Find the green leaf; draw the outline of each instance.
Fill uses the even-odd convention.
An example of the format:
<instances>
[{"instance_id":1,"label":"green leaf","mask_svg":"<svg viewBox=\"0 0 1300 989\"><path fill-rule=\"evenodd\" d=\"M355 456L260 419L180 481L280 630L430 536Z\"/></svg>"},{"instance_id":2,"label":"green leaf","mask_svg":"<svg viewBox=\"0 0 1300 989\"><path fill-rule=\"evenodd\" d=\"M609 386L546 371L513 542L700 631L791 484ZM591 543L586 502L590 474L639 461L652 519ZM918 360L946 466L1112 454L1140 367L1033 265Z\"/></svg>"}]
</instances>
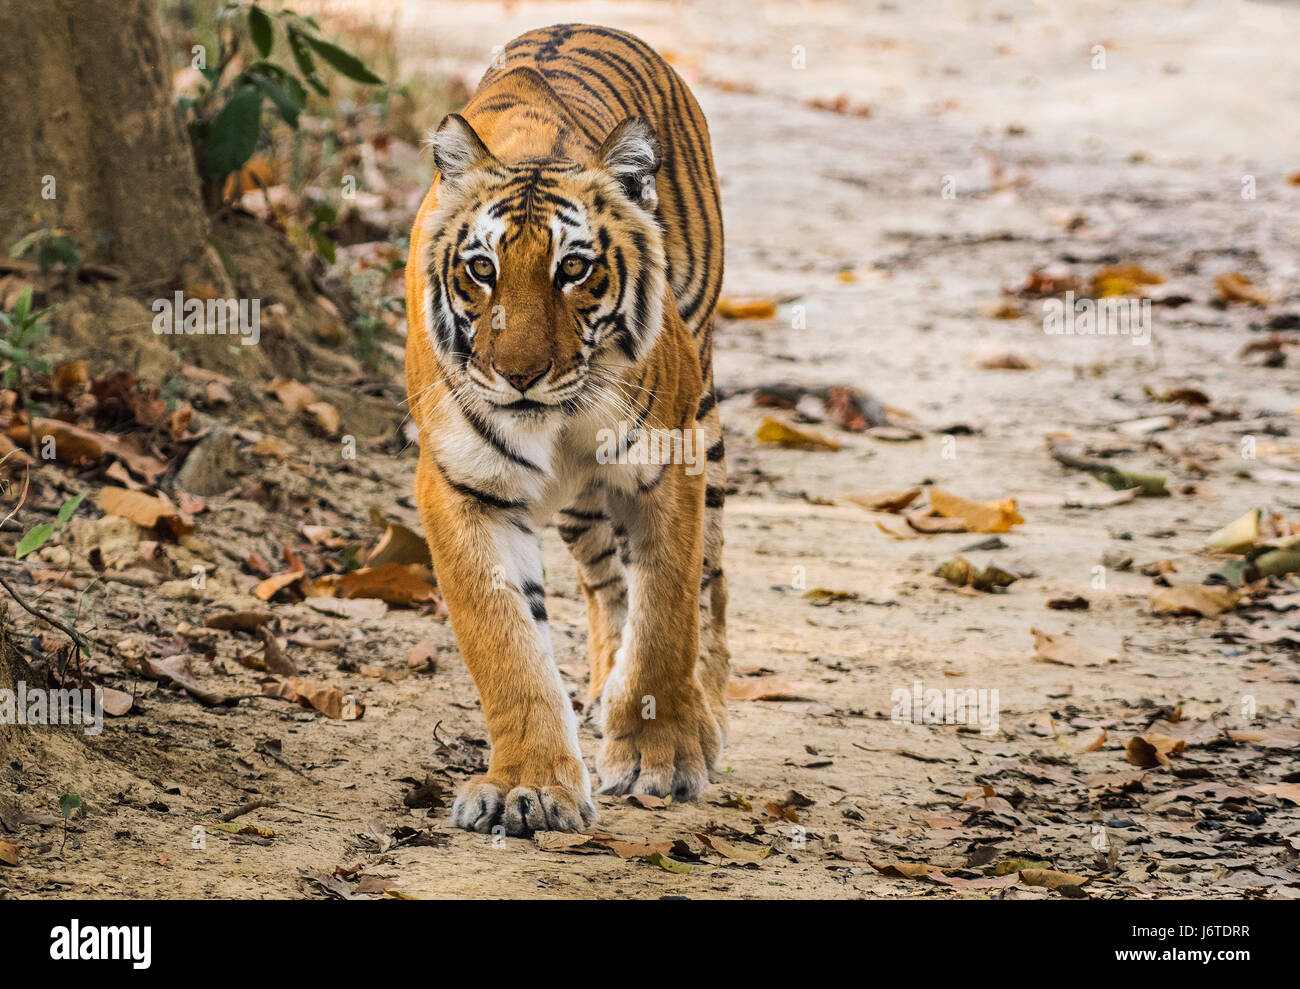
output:
<instances>
[{"instance_id":1,"label":"green leaf","mask_svg":"<svg viewBox=\"0 0 1300 989\"><path fill-rule=\"evenodd\" d=\"M327 263L332 264L336 263L336 248L334 243L329 237L324 234L320 234L315 237L316 248L318 252Z\"/></svg>"},{"instance_id":2,"label":"green leaf","mask_svg":"<svg viewBox=\"0 0 1300 989\"><path fill-rule=\"evenodd\" d=\"M23 290L15 302L13 310L13 314L15 321L20 323L24 321L30 311L32 302L32 290L30 286Z\"/></svg>"},{"instance_id":3,"label":"green leaf","mask_svg":"<svg viewBox=\"0 0 1300 989\"><path fill-rule=\"evenodd\" d=\"M255 4L249 8L248 21L251 36L262 58L266 58L271 52L273 45L273 28L269 16Z\"/></svg>"},{"instance_id":4,"label":"green leaf","mask_svg":"<svg viewBox=\"0 0 1300 989\"><path fill-rule=\"evenodd\" d=\"M79 493L64 503L56 516L55 525L60 526L66 523L76 511L84 499L85 493Z\"/></svg>"},{"instance_id":5,"label":"green leaf","mask_svg":"<svg viewBox=\"0 0 1300 989\"><path fill-rule=\"evenodd\" d=\"M68 819L74 811L82 806L82 801L80 795L70 793L60 796L59 804L63 818Z\"/></svg>"},{"instance_id":6,"label":"green leaf","mask_svg":"<svg viewBox=\"0 0 1300 989\"><path fill-rule=\"evenodd\" d=\"M35 527L23 536L15 552L15 559L21 559L45 544L54 532L54 525L46 523Z\"/></svg>"},{"instance_id":7,"label":"green leaf","mask_svg":"<svg viewBox=\"0 0 1300 989\"><path fill-rule=\"evenodd\" d=\"M288 41L296 64L302 75L310 80L315 74L315 66L314 59L306 41L306 36L296 28L290 27L287 33Z\"/></svg>"},{"instance_id":8,"label":"green leaf","mask_svg":"<svg viewBox=\"0 0 1300 989\"><path fill-rule=\"evenodd\" d=\"M321 58L343 75L360 83L371 85L383 85L383 80L370 71L358 58L333 44L317 38L306 36L305 39Z\"/></svg>"},{"instance_id":9,"label":"green leaf","mask_svg":"<svg viewBox=\"0 0 1300 989\"><path fill-rule=\"evenodd\" d=\"M284 87L277 80L261 74L257 74L252 76L255 83L270 100L283 120L293 128L297 129L301 107Z\"/></svg>"},{"instance_id":10,"label":"green leaf","mask_svg":"<svg viewBox=\"0 0 1300 989\"><path fill-rule=\"evenodd\" d=\"M212 123L206 155L207 172L213 176L222 176L239 170L253 156L259 136L262 94L256 86L244 86L234 93Z\"/></svg>"}]
</instances>

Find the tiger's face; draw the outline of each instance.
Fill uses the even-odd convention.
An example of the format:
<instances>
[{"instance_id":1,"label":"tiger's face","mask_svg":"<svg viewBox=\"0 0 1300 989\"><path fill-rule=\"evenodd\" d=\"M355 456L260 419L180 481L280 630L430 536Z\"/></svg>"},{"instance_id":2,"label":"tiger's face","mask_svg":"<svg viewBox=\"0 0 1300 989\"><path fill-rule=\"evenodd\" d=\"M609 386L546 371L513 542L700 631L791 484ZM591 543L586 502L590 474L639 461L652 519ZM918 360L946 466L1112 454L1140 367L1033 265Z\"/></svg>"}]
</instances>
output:
<instances>
[{"instance_id":1,"label":"tiger's face","mask_svg":"<svg viewBox=\"0 0 1300 989\"><path fill-rule=\"evenodd\" d=\"M661 327L666 274L661 230L655 216L654 178L661 156L652 126L643 118L631 118L616 126L590 163L544 157L507 164L497 161L463 117L448 115L431 141L441 177L438 208L431 218L427 253L419 260L426 275L425 318L436 357L458 402L525 419L571 414L597 405L602 392L616 387L620 370L638 362L649 350Z\"/></svg>"}]
</instances>

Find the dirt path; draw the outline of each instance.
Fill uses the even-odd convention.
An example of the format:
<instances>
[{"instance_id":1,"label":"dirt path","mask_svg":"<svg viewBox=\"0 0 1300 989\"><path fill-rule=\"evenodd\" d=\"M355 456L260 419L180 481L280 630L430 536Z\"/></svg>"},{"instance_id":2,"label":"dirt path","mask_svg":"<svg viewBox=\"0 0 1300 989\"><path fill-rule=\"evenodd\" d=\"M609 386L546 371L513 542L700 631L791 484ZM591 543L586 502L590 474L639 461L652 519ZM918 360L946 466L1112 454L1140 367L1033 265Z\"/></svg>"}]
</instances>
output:
<instances>
[{"instance_id":1,"label":"dirt path","mask_svg":"<svg viewBox=\"0 0 1300 989\"><path fill-rule=\"evenodd\" d=\"M799 700L735 702L724 768L700 804L646 810L603 798L601 829L630 841L687 841L705 865L688 875L593 848L559 851L452 830L449 794L486 756L476 694L445 623L405 610L369 622L326 618L301 604L274 606L286 633L346 642L335 651L290 647L305 671L357 695L367 707L361 721L335 721L268 699L213 709L141 680L135 716L110 723L97 747L111 768L78 784L89 807L60 855L58 826L29 822L20 838L40 851L0 878L22 895L324 896L391 889L408 896L725 897L989 896L989 890L880 875L871 860L982 870L1019 858L1092 878L1090 896L1299 896L1300 808L1265 789L1296 772L1295 716L1300 692L1300 593L1275 591L1277 605L1211 619L1153 616L1145 564L1172 560L1173 579L1197 582L1219 563L1199 552L1207 534L1259 504L1297 517L1300 450L1296 369L1238 359L1257 327L1300 308L1293 240L1300 190L1283 182L1291 163L1224 99L1175 108L1196 127L1169 126L1177 82L1192 102L1215 74L1275 65L1271 20L1296 13L1249 4L1223 40L1199 4L1174 28L1149 29L1111 10L1082 25L1053 10L1016 21L977 19L967 5L882 5L867 17L838 4L767 5L717 40L726 5L457 4L454 24L437 4L404 5L404 52L436 51L439 70L483 63L485 40L560 19L624 25L674 53L709 116L727 216L727 295L777 298L778 318L719 325L716 364L733 477L727 528L731 647L739 673L802 682ZM229 571L254 548L269 557L332 504L349 539L371 541L370 506L409 519L413 456L375 452L339 469L330 450L304 442L261 476L312 499L214 501L199 530ZM1192 300L1153 308L1151 342L1046 335L1040 301L1019 299L1014 319L987 315L1001 294L1048 265L1085 283L1104 264L1142 264ZM774 381L857 386L911 416L920 438L900 443L813 425L844 445L837 453L785 450L754 439L767 410L754 407L752 388ZM1024 519L991 550L967 550L985 535L913 533L901 517L871 514L843 497L928 484L983 502L1020 494ZM135 637L146 652L218 606L253 607L241 574L195 600L159 600L110 582L94 588L101 630ZM1132 468L1166 474L1172 495L1090 510L1047 506L1040 495L1105 489L1052 461L1043 438L1062 431ZM574 695L585 685L584 613L572 564L552 528L544 544L557 660ZM911 723L893 716L896 693L973 689L994 703L996 726ZM216 650L203 672L229 693L258 694L258 676L233 659L249 641L197 631L179 637ZM954 589L932 572L957 554L1024 575L1002 595ZM272 840L214 832L195 850L192 829L257 796L273 803L244 817L276 831ZM1184 740L1170 768L1139 769L1124 758L1128 739L1152 730ZM1215 275L1240 270L1271 290L1269 306L1213 306ZM28 769L17 803L48 814L72 765ZM1032 627L1070 639L1096 663L1076 666L1035 660ZM1261 94L1271 120L1300 120L1295 111L1294 60ZM756 864L731 863L693 836L712 827L717 836L775 850ZM426 636L437 649L437 672L405 674L409 649ZM404 807L402 796L428 777L442 793L433 809ZM1108 43L1114 76L1088 68L1089 38ZM1174 428L1147 437L1116 426L1167 414ZM1156 400L1173 386L1205 391L1209 406ZM1232 741L1226 732L1281 728L1272 746ZM847 114L810 108L807 103L850 91ZM1022 882L994 893L1020 898L1062 895ZM818 607L802 594L815 587L857 597ZM980 362L1012 353L1031 368L993 371ZM388 668L392 682L340 668L341 662ZM808 50L807 75L785 70L795 45ZM1087 611L1049 610L1048 600L1084 597ZM1242 175L1256 176L1258 198L1241 199ZM597 741L581 731L589 763Z\"/></svg>"}]
</instances>

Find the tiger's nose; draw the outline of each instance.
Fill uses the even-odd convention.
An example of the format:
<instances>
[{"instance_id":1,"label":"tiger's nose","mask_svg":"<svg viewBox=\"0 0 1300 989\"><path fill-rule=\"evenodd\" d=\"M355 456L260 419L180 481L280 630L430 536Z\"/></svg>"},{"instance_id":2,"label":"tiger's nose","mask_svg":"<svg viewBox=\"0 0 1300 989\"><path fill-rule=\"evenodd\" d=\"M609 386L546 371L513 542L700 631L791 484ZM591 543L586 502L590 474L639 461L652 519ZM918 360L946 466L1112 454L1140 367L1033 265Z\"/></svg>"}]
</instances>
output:
<instances>
[{"instance_id":1,"label":"tiger's nose","mask_svg":"<svg viewBox=\"0 0 1300 989\"><path fill-rule=\"evenodd\" d=\"M498 368L494 369L514 387L522 393L542 378L550 369L552 365L549 361L548 364L540 368L521 372L506 372Z\"/></svg>"}]
</instances>

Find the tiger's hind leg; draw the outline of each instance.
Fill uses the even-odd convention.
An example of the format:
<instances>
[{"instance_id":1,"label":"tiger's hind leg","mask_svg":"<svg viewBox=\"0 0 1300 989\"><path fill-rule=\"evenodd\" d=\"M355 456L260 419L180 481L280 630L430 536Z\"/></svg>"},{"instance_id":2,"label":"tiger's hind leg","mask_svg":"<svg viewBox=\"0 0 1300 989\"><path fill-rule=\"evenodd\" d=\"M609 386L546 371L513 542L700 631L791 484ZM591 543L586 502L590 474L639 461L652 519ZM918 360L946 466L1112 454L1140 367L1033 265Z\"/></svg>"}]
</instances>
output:
<instances>
[{"instance_id":1,"label":"tiger's hind leg","mask_svg":"<svg viewBox=\"0 0 1300 989\"><path fill-rule=\"evenodd\" d=\"M706 485L703 524L703 560L699 604L699 654L698 676L707 694L725 743L727 718L726 713L727 688L730 677L730 656L726 636L727 583L722 564L723 542L723 513L727 476L721 423L711 389L700 406L708 406L698 423L704 431L706 451Z\"/></svg>"},{"instance_id":2,"label":"tiger's hind leg","mask_svg":"<svg viewBox=\"0 0 1300 989\"><path fill-rule=\"evenodd\" d=\"M585 708L588 719L596 718L602 688L613 667L627 613L627 590L620 554L626 538L609 518L602 490L592 488L578 496L569 506L561 511L557 520L558 532L577 564L579 575L579 584L587 603L588 619L589 685Z\"/></svg>"}]
</instances>

